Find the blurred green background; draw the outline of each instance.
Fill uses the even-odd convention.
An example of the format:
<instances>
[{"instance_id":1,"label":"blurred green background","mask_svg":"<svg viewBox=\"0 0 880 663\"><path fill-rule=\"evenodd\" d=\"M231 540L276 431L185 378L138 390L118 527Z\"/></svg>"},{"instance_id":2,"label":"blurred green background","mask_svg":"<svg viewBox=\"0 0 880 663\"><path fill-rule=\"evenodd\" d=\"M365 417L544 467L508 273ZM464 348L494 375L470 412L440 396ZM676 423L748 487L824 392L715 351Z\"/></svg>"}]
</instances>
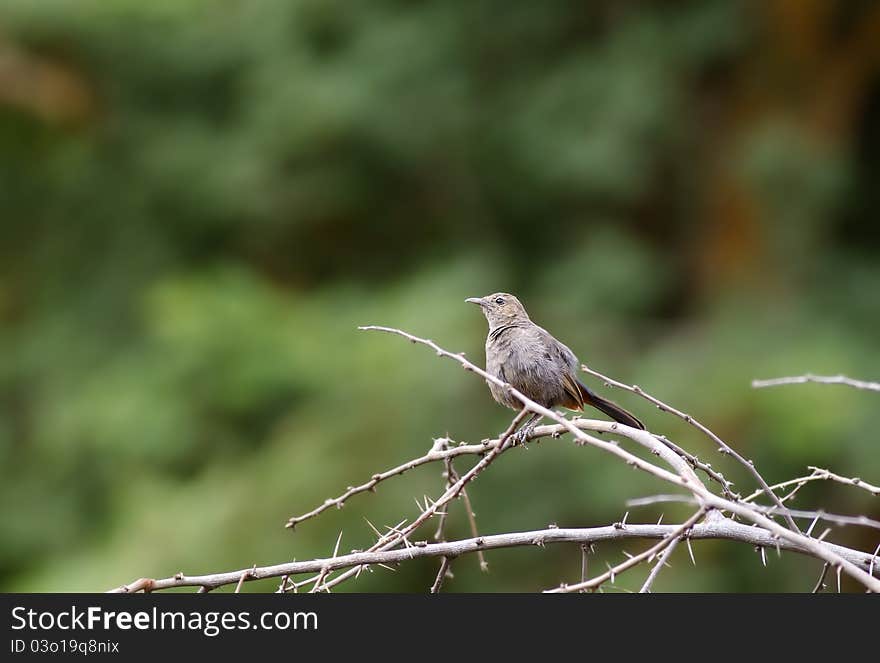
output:
<instances>
[{"instance_id":1,"label":"blurred green background","mask_svg":"<svg viewBox=\"0 0 880 663\"><path fill-rule=\"evenodd\" d=\"M752 391L750 379L809 372L878 379L880 302L880 6L872 2L775 1L761 2L513 2L490 0L356 3L323 0L1 0L0 25L0 588L9 591L99 591L145 576L211 572L328 555L342 529L342 550L367 547L373 539L365 518L381 526L416 516L414 498L441 493L439 465L412 472L290 531L284 521L380 471L423 453L438 435L474 442L502 431L513 414L494 403L482 381L403 339L355 331L361 323L398 326L482 362L485 321L463 298L505 289L519 294L531 313L595 369L642 387L700 419L756 463L771 483L807 473L810 464L880 483L876 394L819 384ZM595 450L576 448L565 438L506 456L470 488L481 532L608 524L623 517L627 498L668 492L668 487ZM768 568L747 545L698 541L694 568L682 546L657 582L656 591L810 591L822 565L793 555L768 555ZM490 573L482 574L474 557L456 560L446 591L533 591L580 578L578 546L489 552ZM610 396L751 491L753 481L695 431L626 393ZM880 517L878 499L843 485L814 483L804 488L794 506ZM364 574L343 591L427 591L437 570L433 559ZM689 513L684 505L631 508L628 522L672 521ZM837 528L830 539L872 551L880 532ZM590 562L594 570L645 544L600 545ZM450 511L449 536L469 536L462 506ZM617 579L617 590L638 589L647 567ZM276 581L246 587L271 592Z\"/></svg>"}]
</instances>

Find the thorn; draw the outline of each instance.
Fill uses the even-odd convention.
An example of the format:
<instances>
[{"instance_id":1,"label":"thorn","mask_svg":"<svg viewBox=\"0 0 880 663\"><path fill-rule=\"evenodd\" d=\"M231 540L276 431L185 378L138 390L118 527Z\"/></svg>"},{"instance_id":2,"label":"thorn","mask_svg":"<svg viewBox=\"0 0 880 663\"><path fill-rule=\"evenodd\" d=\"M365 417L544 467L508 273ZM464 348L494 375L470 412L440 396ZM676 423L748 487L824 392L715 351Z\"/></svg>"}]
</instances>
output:
<instances>
[{"instance_id":1,"label":"thorn","mask_svg":"<svg viewBox=\"0 0 880 663\"><path fill-rule=\"evenodd\" d=\"M376 536L380 538L383 536L382 535L376 527L365 517L364 519L376 535Z\"/></svg>"},{"instance_id":2,"label":"thorn","mask_svg":"<svg viewBox=\"0 0 880 663\"><path fill-rule=\"evenodd\" d=\"M689 537L685 539L686 541L692 563L694 566L696 565L690 538Z\"/></svg>"},{"instance_id":3,"label":"thorn","mask_svg":"<svg viewBox=\"0 0 880 663\"><path fill-rule=\"evenodd\" d=\"M336 543L334 549L332 556L334 558L336 557L338 552L342 537L343 531L341 530L340 532Z\"/></svg>"},{"instance_id":4,"label":"thorn","mask_svg":"<svg viewBox=\"0 0 880 663\"><path fill-rule=\"evenodd\" d=\"M878 552L880 552L880 544L876 547L871 560L869 570L869 575L873 576L874 572L874 565L877 558Z\"/></svg>"},{"instance_id":5,"label":"thorn","mask_svg":"<svg viewBox=\"0 0 880 663\"><path fill-rule=\"evenodd\" d=\"M606 566L610 572L610 580L612 584L614 584L615 578L615 571L613 567L606 561Z\"/></svg>"},{"instance_id":6,"label":"thorn","mask_svg":"<svg viewBox=\"0 0 880 663\"><path fill-rule=\"evenodd\" d=\"M819 519L819 514L817 514L811 523L808 529L805 534L808 538L811 534L811 533Z\"/></svg>"}]
</instances>

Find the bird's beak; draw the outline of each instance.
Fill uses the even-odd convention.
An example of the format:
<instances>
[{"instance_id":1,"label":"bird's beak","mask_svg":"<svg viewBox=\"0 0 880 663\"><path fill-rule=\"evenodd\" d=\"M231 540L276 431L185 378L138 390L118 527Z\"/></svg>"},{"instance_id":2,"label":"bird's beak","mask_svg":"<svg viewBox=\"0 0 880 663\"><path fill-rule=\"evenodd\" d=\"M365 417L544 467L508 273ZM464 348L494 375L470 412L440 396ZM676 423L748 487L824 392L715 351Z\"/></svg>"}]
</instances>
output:
<instances>
[{"instance_id":1,"label":"bird's beak","mask_svg":"<svg viewBox=\"0 0 880 663\"><path fill-rule=\"evenodd\" d=\"M481 298L477 298L471 297L473 298L467 298L464 302L471 303L478 305L482 305L483 301Z\"/></svg>"}]
</instances>

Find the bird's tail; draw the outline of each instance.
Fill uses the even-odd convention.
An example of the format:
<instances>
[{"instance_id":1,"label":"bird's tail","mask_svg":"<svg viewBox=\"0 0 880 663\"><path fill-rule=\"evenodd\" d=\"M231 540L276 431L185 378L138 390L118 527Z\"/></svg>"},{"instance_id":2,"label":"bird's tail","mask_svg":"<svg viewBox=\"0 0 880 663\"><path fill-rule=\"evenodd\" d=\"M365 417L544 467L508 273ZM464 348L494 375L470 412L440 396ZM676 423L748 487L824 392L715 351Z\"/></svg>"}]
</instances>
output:
<instances>
[{"instance_id":1,"label":"bird's tail","mask_svg":"<svg viewBox=\"0 0 880 663\"><path fill-rule=\"evenodd\" d=\"M578 385L585 404L589 405L599 410L619 423L635 428L645 430L644 424L633 415L621 407L614 403L597 395L584 385L578 381Z\"/></svg>"}]
</instances>

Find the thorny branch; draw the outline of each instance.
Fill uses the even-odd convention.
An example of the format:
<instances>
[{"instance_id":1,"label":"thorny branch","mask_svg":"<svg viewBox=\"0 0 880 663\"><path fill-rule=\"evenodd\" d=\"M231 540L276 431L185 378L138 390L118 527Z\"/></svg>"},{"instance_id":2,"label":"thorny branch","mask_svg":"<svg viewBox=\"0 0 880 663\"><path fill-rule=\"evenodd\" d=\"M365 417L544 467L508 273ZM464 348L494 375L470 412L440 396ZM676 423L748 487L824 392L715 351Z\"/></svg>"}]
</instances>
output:
<instances>
[{"instance_id":1,"label":"thorny branch","mask_svg":"<svg viewBox=\"0 0 880 663\"><path fill-rule=\"evenodd\" d=\"M752 388L762 388L786 385L810 383L831 384L843 385L862 390L880 391L880 382L875 382L859 380L850 378L843 375L831 376L818 376L810 374L800 376L786 377L752 381Z\"/></svg>"},{"instance_id":2,"label":"thorny branch","mask_svg":"<svg viewBox=\"0 0 880 663\"><path fill-rule=\"evenodd\" d=\"M372 552L353 552L328 558L289 562L271 566L250 568L197 576L187 576L181 573L165 579L141 579L110 591L119 592L156 591L180 587L204 587L212 589L235 584L246 573L245 582L320 572L325 568L331 571L367 565L392 565L420 558L453 557L482 550L518 547L530 547L564 543L589 544L623 540L662 539L677 531L681 525L629 524L622 528L613 525L591 528L557 528L490 535L441 543L415 542L412 547ZM816 556L802 545L778 539L761 527L754 527L722 517L695 524L688 533L691 540L718 539L771 548L778 546L781 550ZM873 555L827 542L823 543L833 553L864 570L870 569ZM880 568L874 568L874 574L880 576Z\"/></svg>"},{"instance_id":3,"label":"thorny branch","mask_svg":"<svg viewBox=\"0 0 880 663\"><path fill-rule=\"evenodd\" d=\"M472 480L490 464L502 453L510 448L509 441L519 425L525 418L529 411L528 407L524 407L514 419L508 428L499 439L498 444L456 482L446 490L444 494L429 506L410 524L399 530L395 528L372 547L369 551L382 551L389 550L402 543L410 547L408 536L429 519L440 509L457 497L467 484ZM357 567L345 572L331 581L323 580L315 584L316 591L327 590L359 572L361 568Z\"/></svg>"},{"instance_id":4,"label":"thorny branch","mask_svg":"<svg viewBox=\"0 0 880 663\"><path fill-rule=\"evenodd\" d=\"M658 574L667 563L667 561L678 544L682 537L680 536L674 538L660 555L655 565L639 591L641 593L649 593L654 582Z\"/></svg>"},{"instance_id":5,"label":"thorny branch","mask_svg":"<svg viewBox=\"0 0 880 663\"><path fill-rule=\"evenodd\" d=\"M681 536L685 536L689 528L702 519L706 512L705 508L700 508L697 512L658 543L649 549L638 555L631 557L600 575L590 580L571 585L564 584L554 590L547 590L547 593L569 593L594 589L609 580L613 583L616 576L630 568L646 560L652 560L655 556L673 543Z\"/></svg>"},{"instance_id":6,"label":"thorny branch","mask_svg":"<svg viewBox=\"0 0 880 663\"><path fill-rule=\"evenodd\" d=\"M450 557L444 555L441 559L441 563L435 581L430 589L430 593L435 594L439 592L443 582L449 573Z\"/></svg>"},{"instance_id":7,"label":"thorny branch","mask_svg":"<svg viewBox=\"0 0 880 663\"><path fill-rule=\"evenodd\" d=\"M771 489L764 478L758 471L751 459L746 459L707 427L690 415L678 410L646 392L637 385L630 386L612 379L582 364L581 369L587 373L604 381L606 385L620 388L639 395L655 405L663 412L671 413L698 429L718 445L718 451L733 457L748 470L770 499L774 501L782 509L783 504ZM791 517L786 515L785 519L790 529L796 532L801 532Z\"/></svg>"},{"instance_id":8,"label":"thorny branch","mask_svg":"<svg viewBox=\"0 0 880 663\"><path fill-rule=\"evenodd\" d=\"M880 530L880 522L863 515L853 516L830 513L823 510L814 511L783 508L782 513L796 519L808 519L814 522L823 521L840 525L853 525L867 527ZM636 507L659 503L678 502L693 504L694 498L682 495L657 495L648 497L631 499L626 502L627 507ZM780 511L775 505L771 506L757 505L753 505L756 511L769 515Z\"/></svg>"},{"instance_id":9,"label":"thorny branch","mask_svg":"<svg viewBox=\"0 0 880 663\"><path fill-rule=\"evenodd\" d=\"M880 591L880 560L876 555L823 541L828 529L817 539L800 532L795 526L788 530L767 516L781 513L792 527L794 513L782 505L807 481L826 479L859 486L877 495L877 487L812 467L813 475L769 486L754 467L702 424L635 387L630 387L583 367L588 372L611 384L638 394L698 428L719 445L719 449L749 467L762 489L744 500L730 490L731 483L709 465L661 436L612 422L576 418L571 421L529 399L525 395L466 360L462 354L454 354L425 339L388 327L364 327L360 328L395 334L431 348L440 356L455 360L464 368L505 389L524 407L500 438L468 446L441 437L427 454L377 475L311 511L288 520L288 528L316 516L332 506L339 508L353 495L374 490L379 483L426 463L443 461L449 469L454 456L477 455L482 457L463 477L447 472L447 489L435 502L426 497L420 513L408 526L405 520L381 534L374 528L379 540L368 550L339 554L339 539L331 557L197 576L180 574L160 580L144 578L112 591L155 591L175 587L196 586L201 592L232 584L239 590L244 582L281 577L280 592L312 585L312 591L325 591L374 565L386 568L419 557L440 557L443 562L431 591L438 591L448 571L449 560L461 555L497 548L567 542L580 544L583 550L597 541L632 539L660 539L659 543L593 579L559 589L563 591L581 591L595 587L642 562L661 556L642 589L647 591L677 541L716 538L811 555L840 574L843 570L871 591ZM444 515L447 504L464 494L465 486L501 454L511 449L510 439L524 417L536 412L554 423L534 428L528 439L571 433L577 445L595 447L646 473L690 492L690 497L676 496L697 504L699 510L687 521L678 525L636 525L619 523L606 527L569 529L551 528L545 530L478 536L457 541L432 543L410 540L417 529L431 518ZM585 431L616 434L629 439L663 460L673 472L647 461L622 448L619 444L599 439ZM693 472L698 469L720 484L723 496L712 493ZM764 492L774 500L774 506L762 507L749 502ZM772 491L794 485L795 489L782 499ZM724 511L753 524L748 525L724 516ZM292 577L303 574L317 574L297 582Z\"/></svg>"},{"instance_id":10,"label":"thorny branch","mask_svg":"<svg viewBox=\"0 0 880 663\"><path fill-rule=\"evenodd\" d=\"M774 491L783 488L793 485L797 487L782 499L783 502L791 498L796 491L802 486L809 482L820 480L829 480L863 489L876 496L880 495L880 486L875 486L865 481L858 477L847 478L833 473L826 469L820 468L813 466L807 468L813 471L810 475L789 480L775 485L771 487ZM743 502L750 502L764 492L762 491L757 491L744 499Z\"/></svg>"},{"instance_id":11,"label":"thorny branch","mask_svg":"<svg viewBox=\"0 0 880 663\"><path fill-rule=\"evenodd\" d=\"M477 538L478 532L476 518L470 498L466 489L462 489L461 496L466 513L470 528L472 537ZM444 476L448 488L456 482L460 480L460 476L455 469L452 456L444 459ZM438 519L438 526L433 538L437 541L445 541L445 525L447 518L447 512L443 512ZM478 551L477 554L480 567L483 572L488 572L488 564L482 551Z\"/></svg>"}]
</instances>

